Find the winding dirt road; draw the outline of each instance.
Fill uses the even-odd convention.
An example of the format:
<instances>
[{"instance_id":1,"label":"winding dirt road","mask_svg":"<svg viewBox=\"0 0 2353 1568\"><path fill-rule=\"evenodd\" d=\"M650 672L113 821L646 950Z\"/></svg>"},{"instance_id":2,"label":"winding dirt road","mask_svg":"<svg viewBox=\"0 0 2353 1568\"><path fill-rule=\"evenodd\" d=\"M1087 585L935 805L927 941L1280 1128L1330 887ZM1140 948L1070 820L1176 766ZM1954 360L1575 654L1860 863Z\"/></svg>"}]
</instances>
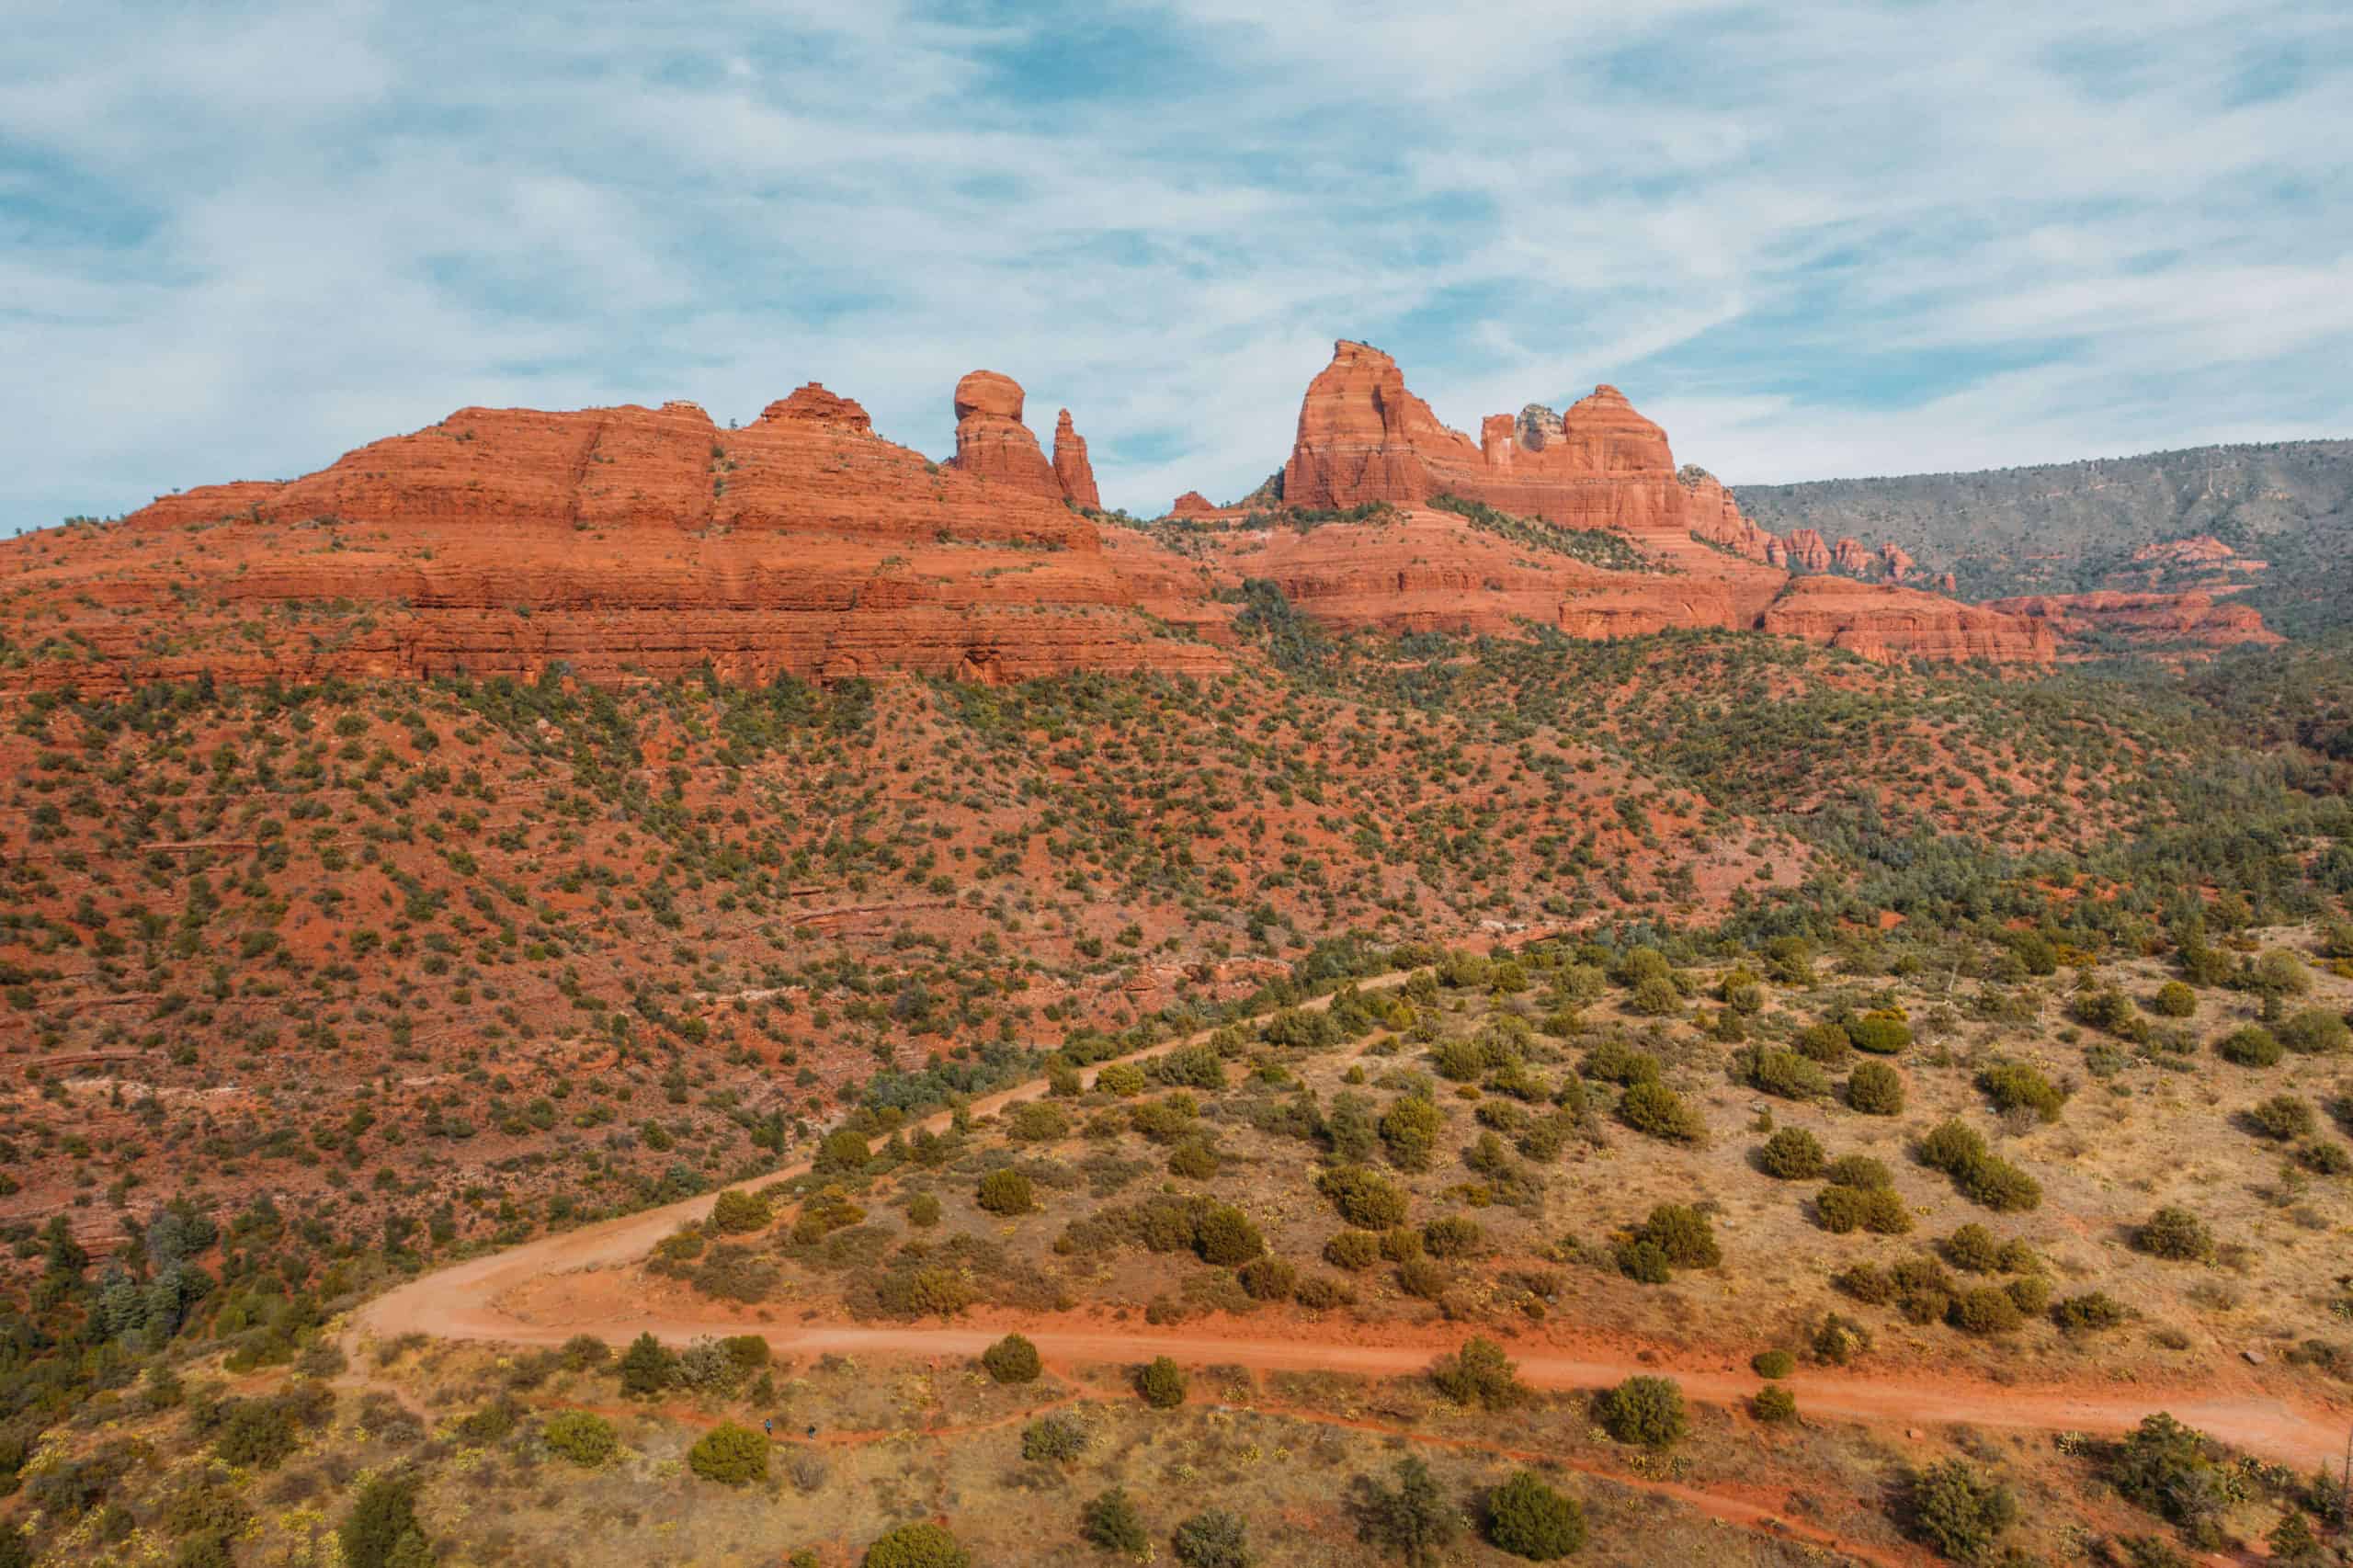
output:
<instances>
[{"instance_id":1,"label":"winding dirt road","mask_svg":"<svg viewBox=\"0 0 2353 1568\"><path fill-rule=\"evenodd\" d=\"M718 1314L706 1319L628 1309L599 1310L590 1290L569 1315L537 1299L527 1314L506 1302L510 1293L554 1276L630 1268L683 1222L705 1216L716 1193L529 1242L426 1275L363 1305L352 1316L346 1345L415 1332L443 1338L551 1346L582 1332L621 1342L648 1331L667 1341L759 1331L779 1354L976 1355L1004 1330L966 1325L883 1326L816 1323L771 1327ZM1965 1424L1992 1428L2115 1434L2159 1408L2245 1451L2309 1471L2341 1455L2353 1410L2317 1403L2291 1403L2249 1384L2157 1387L2002 1386L1970 1377L1822 1370L1785 1380L1807 1413L1886 1426ZM1164 1354L1190 1365L1384 1377L1420 1371L1461 1336L1385 1345L1185 1333L1136 1326L1057 1326L1022 1325L1048 1362L1061 1367L1135 1362ZM1570 1354L1538 1345L1514 1351L1523 1382L1547 1389L1600 1389L1638 1374L1672 1376L1699 1402L1733 1404L1754 1393L1760 1381L1723 1356L1621 1356L1602 1349ZM974 1101L974 1115L992 1113L1042 1088L1040 1080ZM1135 1062L1207 1040L1207 1029L1120 1059ZM802 1161L740 1186L749 1189L807 1171ZM941 1131L951 1120L944 1112L919 1124Z\"/></svg>"}]
</instances>

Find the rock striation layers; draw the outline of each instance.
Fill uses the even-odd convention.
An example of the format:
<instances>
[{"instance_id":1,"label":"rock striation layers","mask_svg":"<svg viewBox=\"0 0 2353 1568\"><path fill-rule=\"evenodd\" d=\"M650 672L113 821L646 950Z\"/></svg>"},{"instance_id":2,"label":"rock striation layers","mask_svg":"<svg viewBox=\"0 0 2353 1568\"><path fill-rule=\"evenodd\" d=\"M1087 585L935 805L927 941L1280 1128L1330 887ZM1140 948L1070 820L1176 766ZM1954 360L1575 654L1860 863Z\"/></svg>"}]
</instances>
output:
<instances>
[{"instance_id":1,"label":"rock striation layers","mask_svg":"<svg viewBox=\"0 0 2353 1568\"><path fill-rule=\"evenodd\" d=\"M1895 584L1824 575L1834 563L1899 580L1915 570L1902 551L1760 529L1704 469L1677 467L1664 433L1608 385L1557 413L1539 403L1483 420L1478 442L1443 425L1380 350L1345 340L1307 389L1280 487L1224 509L1188 491L1171 508L1183 531L1106 526L1086 443L1062 410L1050 460L1025 423L1019 383L981 369L955 385L956 455L938 464L878 435L862 405L813 381L732 430L689 402L563 412L469 407L426 429L369 444L301 480L213 485L163 498L117 525L79 525L0 542L0 587L17 631L0 646L0 688L111 690L151 681L573 675L597 683L669 677L706 666L734 678L871 676L894 669L991 682L1092 669L1205 674L1227 667L1245 580L1272 581L1306 614L1337 629L1612 638L1692 628L1781 632L1880 658L2049 659L2063 631L2132 612L1972 608ZM1360 519L1325 520L1369 502L1383 504Z\"/></svg>"},{"instance_id":2,"label":"rock striation layers","mask_svg":"<svg viewBox=\"0 0 2353 1568\"><path fill-rule=\"evenodd\" d=\"M2152 644L2190 642L2211 646L2275 645L2285 640L2267 627L2258 609L2203 592L2129 592L2103 590L2076 594L2031 596L1989 601L1984 608L2048 623L2068 637L2102 633L2131 642Z\"/></svg>"},{"instance_id":3,"label":"rock striation layers","mask_svg":"<svg viewBox=\"0 0 2353 1568\"><path fill-rule=\"evenodd\" d=\"M0 545L0 591L54 606L67 654L7 660L0 685L107 687L206 675L230 681L570 672L597 682L675 675L706 665L737 677L867 676L893 668L995 681L1086 669L1217 670L1227 662L1218 649L1159 632L1136 609L1137 591L1018 423L1019 388L983 371L958 387L959 461L938 465L874 434L864 408L813 382L768 406L753 425L728 431L690 403L556 413L467 408L422 431L370 444L302 480L207 487L164 498L119 524Z\"/></svg>"}]
</instances>

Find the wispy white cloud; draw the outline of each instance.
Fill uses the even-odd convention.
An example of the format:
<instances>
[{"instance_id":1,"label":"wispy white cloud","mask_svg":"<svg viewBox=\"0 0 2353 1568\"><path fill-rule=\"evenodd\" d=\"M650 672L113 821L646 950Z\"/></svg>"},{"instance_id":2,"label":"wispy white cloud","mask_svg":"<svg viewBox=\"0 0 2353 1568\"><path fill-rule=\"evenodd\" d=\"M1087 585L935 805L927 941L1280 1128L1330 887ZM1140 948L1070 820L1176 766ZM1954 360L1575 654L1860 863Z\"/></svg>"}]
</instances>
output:
<instances>
[{"instance_id":1,"label":"wispy white cloud","mask_svg":"<svg viewBox=\"0 0 2353 1568\"><path fill-rule=\"evenodd\" d=\"M1399 0L1217 1L937 8L896 2L763 14L710 1L583 7L272 0L99 7L32 0L0 62L0 528L127 508L172 485L307 471L357 443L474 403L563 405L688 396L739 418L812 377L862 398L894 437L945 451L954 378L983 363L1025 381L1037 426L1072 407L1112 501L1154 510L1182 488L1238 494L1281 460L1302 386L1338 335L1381 341L1452 421L1616 381L1670 429L1680 455L1750 481L2025 461L2223 438L2353 431L2353 196L2340 149L2353 91L2353 18L2287 1L2000 6L1501 4L1470 14Z\"/></svg>"}]
</instances>

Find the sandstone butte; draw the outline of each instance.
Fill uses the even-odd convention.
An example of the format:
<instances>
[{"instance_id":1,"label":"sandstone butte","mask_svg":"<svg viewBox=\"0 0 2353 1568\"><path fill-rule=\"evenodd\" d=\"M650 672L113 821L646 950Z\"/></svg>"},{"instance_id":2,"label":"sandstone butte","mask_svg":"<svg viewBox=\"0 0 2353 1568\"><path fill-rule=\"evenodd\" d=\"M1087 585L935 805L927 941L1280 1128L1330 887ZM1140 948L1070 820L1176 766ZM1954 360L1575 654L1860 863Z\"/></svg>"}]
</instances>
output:
<instances>
[{"instance_id":1,"label":"sandstone butte","mask_svg":"<svg viewBox=\"0 0 2353 1568\"><path fill-rule=\"evenodd\" d=\"M1346 509L1378 501L1394 508L1389 519L1260 532L1254 547L1228 546L1222 558L1239 574L1274 579L1307 612L1345 626L1507 632L1525 621L1550 626L1572 637L1614 637L1689 626L1786 632L1884 660L1914 656L2042 661L2057 652L2052 627L1901 586L1790 574L1828 571L1835 552L1810 528L1778 540L1744 517L1725 487L1700 468L1677 469L1664 432L1608 384L1558 414L1540 404L1483 418L1478 442L1444 424L1407 386L1393 358L1369 345L1343 340L1307 392L1282 479L1285 504L1310 509ZM1473 528L1427 504L1447 495L1572 529L1613 529L1643 551L1651 570L1616 571L1543 552ZM1892 575L1915 564L1898 551L1878 557ZM1860 544L1842 540L1857 567L1869 562Z\"/></svg>"},{"instance_id":2,"label":"sandstone butte","mask_svg":"<svg viewBox=\"0 0 2353 1568\"><path fill-rule=\"evenodd\" d=\"M1523 632L1530 624L1588 639L1701 627L1786 633L1878 658L2051 659L2059 642L2053 617L2001 613L1904 587L1789 571L1831 554L1817 536L1778 540L1744 517L1730 493L1702 469L1677 470L1663 432L1608 386L1557 415L1539 405L1483 421L1478 444L1438 422L1386 354L1344 340L1303 399L1281 504L1308 510L1389 503L1368 520L1306 527L1254 525L1255 503L1222 509L1188 492L1176 513L1215 523L1175 550L1166 536L1102 519L1084 442L1063 414L1050 461L1023 421L1023 389L1005 375L976 370L955 387L956 456L938 464L876 434L863 407L813 382L731 430L688 402L559 413L466 408L421 431L372 443L301 480L212 485L162 498L119 523L47 530L0 543L0 586L13 626L0 654L0 687L104 690L146 681L569 674L595 683L676 676L707 665L737 680L907 672L995 682L1087 669L1211 674L1234 658L1233 591L1246 577L1272 579L1307 613L1338 628ZM1483 528L1427 502L1449 494L1571 529L1611 529L1635 549L1642 569L1619 569Z\"/></svg>"}]
</instances>

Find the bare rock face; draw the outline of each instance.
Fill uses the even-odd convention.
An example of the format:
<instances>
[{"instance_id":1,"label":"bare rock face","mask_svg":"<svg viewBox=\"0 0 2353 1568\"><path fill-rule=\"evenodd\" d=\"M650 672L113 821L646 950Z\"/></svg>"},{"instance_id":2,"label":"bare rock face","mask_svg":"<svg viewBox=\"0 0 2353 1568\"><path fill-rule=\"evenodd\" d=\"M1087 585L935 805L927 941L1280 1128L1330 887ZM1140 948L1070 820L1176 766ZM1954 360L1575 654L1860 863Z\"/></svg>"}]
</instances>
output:
<instances>
[{"instance_id":1,"label":"bare rock face","mask_svg":"<svg viewBox=\"0 0 2353 1568\"><path fill-rule=\"evenodd\" d=\"M1101 510L1100 497L1089 460L1086 439L1076 434L1069 409L1059 412L1053 445L1052 468L1065 497L1084 509Z\"/></svg>"},{"instance_id":2,"label":"bare rock face","mask_svg":"<svg viewBox=\"0 0 2353 1568\"><path fill-rule=\"evenodd\" d=\"M991 370L974 370L959 381L954 394L957 453L949 465L973 476L1059 501L1066 492L1061 480L1021 418L1025 399L1022 388L1010 378Z\"/></svg>"},{"instance_id":3,"label":"bare rock face","mask_svg":"<svg viewBox=\"0 0 2353 1568\"><path fill-rule=\"evenodd\" d=\"M1834 558L1830 548L1817 529L1804 528L1793 531L1784 539L1787 562L1791 570L1816 573L1830 571Z\"/></svg>"},{"instance_id":4,"label":"bare rock face","mask_svg":"<svg viewBox=\"0 0 2353 1568\"><path fill-rule=\"evenodd\" d=\"M871 421L865 409L855 401L830 392L818 382L810 381L786 398L771 403L760 416L760 422L792 421L826 426L849 434L871 436ZM694 405L666 404L664 411Z\"/></svg>"},{"instance_id":5,"label":"bare rock face","mask_svg":"<svg viewBox=\"0 0 2353 1568\"><path fill-rule=\"evenodd\" d=\"M1893 541L1882 542L1880 552L1881 564L1890 581L1901 583L1906 580L1917 566L1916 561Z\"/></svg>"},{"instance_id":6,"label":"bare rock face","mask_svg":"<svg viewBox=\"0 0 2353 1568\"><path fill-rule=\"evenodd\" d=\"M1870 556L1859 540L1850 537L1841 537L1833 549L1833 563L1838 571L1857 575L1862 574L1870 563Z\"/></svg>"},{"instance_id":7,"label":"bare rock face","mask_svg":"<svg viewBox=\"0 0 2353 1568\"><path fill-rule=\"evenodd\" d=\"M1915 657L1951 660L1980 658L1995 662L2046 662L2056 656L2059 641L2046 621L1963 604L1912 589L1817 574L1791 578L1790 589L1761 617L1760 629L1844 649L1880 662Z\"/></svg>"},{"instance_id":8,"label":"bare rock face","mask_svg":"<svg viewBox=\"0 0 2353 1568\"><path fill-rule=\"evenodd\" d=\"M972 446L998 473L986 479L876 437L859 405L812 383L740 430L722 430L692 403L570 412L468 408L423 431L374 443L301 480L207 487L165 498L117 525L74 532L58 550L0 542L0 582L57 609L58 630L85 639L88 659L21 663L0 675L6 686L111 688L154 680L308 681L324 676L535 676L556 666L601 682L679 675L706 663L734 677L870 676L892 667L994 681L1085 669L1211 670L1226 663L1216 648L1166 639L1136 612L1138 589L1029 441L1041 482L1007 483L1019 389L988 377L965 403ZM271 627L267 640L240 634L255 622Z\"/></svg>"},{"instance_id":9,"label":"bare rock face","mask_svg":"<svg viewBox=\"0 0 2353 1568\"><path fill-rule=\"evenodd\" d=\"M1176 517L1199 517L1216 516L1220 510L1198 491L1188 491L1176 498L1170 506L1169 516Z\"/></svg>"},{"instance_id":10,"label":"bare rock face","mask_svg":"<svg viewBox=\"0 0 2353 1568\"><path fill-rule=\"evenodd\" d=\"M2275 645L2285 640L2267 627L2258 609L2204 592L2124 592L2105 590L2079 594L2034 596L1989 601L1987 609L2048 622L2063 634L2073 636L2097 631L2143 643L2189 642L2210 646Z\"/></svg>"}]
</instances>

